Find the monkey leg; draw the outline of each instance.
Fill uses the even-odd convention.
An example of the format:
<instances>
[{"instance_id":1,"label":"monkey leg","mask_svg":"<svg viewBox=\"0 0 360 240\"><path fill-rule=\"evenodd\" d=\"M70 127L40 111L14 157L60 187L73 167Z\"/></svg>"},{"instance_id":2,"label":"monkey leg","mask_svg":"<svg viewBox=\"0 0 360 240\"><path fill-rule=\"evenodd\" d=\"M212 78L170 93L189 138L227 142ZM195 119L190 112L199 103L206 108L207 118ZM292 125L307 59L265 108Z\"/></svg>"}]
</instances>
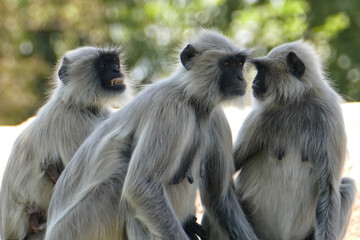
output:
<instances>
[{"instance_id":1,"label":"monkey leg","mask_svg":"<svg viewBox=\"0 0 360 240\"><path fill-rule=\"evenodd\" d=\"M340 229L340 240L341 238L342 240L345 235L351 215L352 211L352 205L354 201L356 193L356 187L353 179L349 178L342 178L341 181L340 187L341 201L340 224L339 223Z\"/></svg>"},{"instance_id":2,"label":"monkey leg","mask_svg":"<svg viewBox=\"0 0 360 240\"><path fill-rule=\"evenodd\" d=\"M32 204L28 203L25 205L25 209L27 213L29 216L29 225L33 232L36 233L42 232L46 227L46 215L44 210L37 205L37 204L33 202Z\"/></svg>"},{"instance_id":3,"label":"monkey leg","mask_svg":"<svg viewBox=\"0 0 360 240\"><path fill-rule=\"evenodd\" d=\"M42 170L43 170L48 178L55 184L60 176L62 172L64 169L64 167L60 159L52 163L44 162L42 166Z\"/></svg>"}]
</instances>

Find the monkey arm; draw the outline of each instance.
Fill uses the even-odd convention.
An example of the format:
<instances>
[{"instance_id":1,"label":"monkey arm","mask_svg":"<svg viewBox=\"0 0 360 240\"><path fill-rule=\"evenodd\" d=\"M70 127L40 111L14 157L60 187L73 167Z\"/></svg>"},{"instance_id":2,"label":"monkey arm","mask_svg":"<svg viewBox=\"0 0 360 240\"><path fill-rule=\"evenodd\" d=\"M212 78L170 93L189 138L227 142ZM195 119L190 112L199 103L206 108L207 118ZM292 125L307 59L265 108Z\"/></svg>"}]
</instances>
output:
<instances>
[{"instance_id":1,"label":"monkey arm","mask_svg":"<svg viewBox=\"0 0 360 240\"><path fill-rule=\"evenodd\" d=\"M316 135L311 136L311 133L307 140L306 149L310 162L313 158L315 167L316 179L316 184L318 191L318 196L316 208L316 218L317 224L316 233L317 239L335 240L340 230L339 222L340 218L341 200L340 192L339 190L341 169L345 159L345 151L346 147L342 144L345 142L345 133L341 131L337 132L336 133L335 128L330 127L326 121L321 121L313 121L311 129L316 129ZM329 119L331 118L318 117L314 119Z\"/></svg>"},{"instance_id":2,"label":"monkey arm","mask_svg":"<svg viewBox=\"0 0 360 240\"><path fill-rule=\"evenodd\" d=\"M257 154L261 149L261 144L260 139L256 139L256 127L255 123L253 119L253 115L249 115L251 116L247 117L242 127L234 144L234 161L235 171L238 171L252 156Z\"/></svg>"},{"instance_id":3,"label":"monkey arm","mask_svg":"<svg viewBox=\"0 0 360 240\"><path fill-rule=\"evenodd\" d=\"M213 116L209 129L205 132L211 135L206 138L211 139L211 143L209 147L205 149L204 157L202 161L199 184L199 188L202 201L210 221L214 223L221 228L224 233L231 239L258 239L255 234L237 200L232 179L232 175L234 171L233 166L231 132L223 113L218 111Z\"/></svg>"},{"instance_id":4,"label":"monkey arm","mask_svg":"<svg viewBox=\"0 0 360 240\"><path fill-rule=\"evenodd\" d=\"M342 165L344 162L345 156L344 152L346 148L332 142L332 139L340 139L342 137L338 133L336 138L330 135L334 133L324 132L322 133L317 133L324 136L324 139L320 140L314 137L314 141L310 141L309 155L309 159L314 159L315 163L316 180L316 184L318 191L318 196L316 208L316 219L317 223L316 232L316 239L333 240L337 239L342 226L340 226L341 201L340 188L340 176Z\"/></svg>"},{"instance_id":5,"label":"monkey arm","mask_svg":"<svg viewBox=\"0 0 360 240\"><path fill-rule=\"evenodd\" d=\"M140 178L135 179L129 176L129 179L133 179L135 181L130 184L125 183L123 194L128 204L134 209L136 216L149 230L152 234L161 238L162 239L189 239L183 229L172 208L165 190L162 183L150 179Z\"/></svg>"},{"instance_id":6,"label":"monkey arm","mask_svg":"<svg viewBox=\"0 0 360 240\"><path fill-rule=\"evenodd\" d=\"M255 155L256 155L258 151L254 149L251 145L247 145L251 147L250 148L246 148L245 144L241 145L236 146L236 149L234 149L234 162L235 170L237 171L242 168L243 165L250 159Z\"/></svg>"},{"instance_id":7,"label":"monkey arm","mask_svg":"<svg viewBox=\"0 0 360 240\"><path fill-rule=\"evenodd\" d=\"M247 218L237 200L234 189L233 183L231 178L221 178L225 174L216 170L222 168L219 166L215 167L216 165L212 163L208 163L207 170L204 177L201 178L200 183L200 192L201 198L210 221L217 224L230 239L257 239L257 238L252 228L247 220Z\"/></svg>"},{"instance_id":8,"label":"monkey arm","mask_svg":"<svg viewBox=\"0 0 360 240\"><path fill-rule=\"evenodd\" d=\"M316 216L317 224L316 233L317 239L332 240L337 239L339 228L339 220L341 203L338 180L327 166L317 166L317 186L319 190L317 203L316 210ZM324 158L322 159L317 159L322 162L333 161L329 159ZM325 165L329 165L329 162L324 164Z\"/></svg>"},{"instance_id":9,"label":"monkey arm","mask_svg":"<svg viewBox=\"0 0 360 240\"><path fill-rule=\"evenodd\" d=\"M133 209L137 219L143 223L153 236L157 236L162 239L188 239L188 238L180 222L177 218L165 189L165 184L168 184L176 171L177 167L181 165L179 156L183 155L183 150L178 146L182 146L180 140L187 143L187 139L183 137L185 130L181 128L181 123L177 129L172 127L173 123L165 121L148 121L152 125L145 126L143 130L138 137L138 141L131 157L127 174L125 180L122 196ZM187 121L183 121L184 126ZM187 133L184 135L191 135Z\"/></svg>"}]
</instances>

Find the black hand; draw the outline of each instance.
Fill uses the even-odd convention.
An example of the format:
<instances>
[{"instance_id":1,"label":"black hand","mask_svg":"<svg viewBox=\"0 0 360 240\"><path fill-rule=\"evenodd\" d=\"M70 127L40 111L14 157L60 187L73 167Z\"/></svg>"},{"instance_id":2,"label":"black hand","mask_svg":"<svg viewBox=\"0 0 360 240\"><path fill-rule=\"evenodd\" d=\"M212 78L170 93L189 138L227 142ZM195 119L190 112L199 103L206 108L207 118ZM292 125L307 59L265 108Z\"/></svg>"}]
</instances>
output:
<instances>
[{"instance_id":1,"label":"black hand","mask_svg":"<svg viewBox=\"0 0 360 240\"><path fill-rule=\"evenodd\" d=\"M193 216L187 220L183 227L185 231L191 240L198 240L199 238L202 240L207 240L207 235L205 230L201 225L196 222L197 218L194 216Z\"/></svg>"}]
</instances>

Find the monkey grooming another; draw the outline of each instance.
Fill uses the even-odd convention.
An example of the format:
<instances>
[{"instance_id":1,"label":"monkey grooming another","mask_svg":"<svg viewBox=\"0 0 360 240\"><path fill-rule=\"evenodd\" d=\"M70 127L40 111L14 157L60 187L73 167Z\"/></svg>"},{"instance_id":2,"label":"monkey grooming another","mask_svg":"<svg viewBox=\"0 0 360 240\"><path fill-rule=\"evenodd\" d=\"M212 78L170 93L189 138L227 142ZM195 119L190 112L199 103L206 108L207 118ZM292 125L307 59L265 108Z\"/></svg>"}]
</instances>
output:
<instances>
[{"instance_id":1,"label":"monkey grooming another","mask_svg":"<svg viewBox=\"0 0 360 240\"><path fill-rule=\"evenodd\" d=\"M300 41L285 44L275 48L266 56L253 60L258 72L252 84L253 94L255 98L255 106L245 121L236 140L234 149L235 163L236 170L242 169L236 180L236 190L241 203L250 220L258 237L265 240L315 240L331 240L342 239L345 233L351 213L351 208L356 191L354 181L349 178L340 179L346 155L346 137L339 95L335 92L322 72L320 60L312 47L308 44Z\"/></svg>"},{"instance_id":2,"label":"monkey grooming another","mask_svg":"<svg viewBox=\"0 0 360 240\"><path fill-rule=\"evenodd\" d=\"M204 205L216 225L231 239L257 239L237 201L232 181L233 165L231 132L223 111L218 107L220 103L242 96L246 90L246 82L241 73L248 53L238 50L225 36L215 32L203 30L196 39L186 46L180 55L182 66L168 79L154 84L146 89L128 105L113 115L94 131L79 149L57 182L54 194L49 207L48 224L45 240L74 239L121 239L132 240L159 239L174 240L197 239L194 235L188 236L182 226L192 219L195 212L195 204L196 188L199 188Z\"/></svg>"},{"instance_id":3,"label":"monkey grooming another","mask_svg":"<svg viewBox=\"0 0 360 240\"><path fill-rule=\"evenodd\" d=\"M66 53L63 58L59 61L57 75L55 74L52 80L56 86L47 102L38 112L34 120L20 135L15 142L5 170L2 183L0 199L1 215L1 239L24 239L28 237L40 239L44 237L44 230L46 226L46 214L53 191L54 186L61 173L80 145L99 123L108 118L110 111L110 105L127 103L131 98L130 92L124 81L124 72L120 66L121 50L117 48L105 48L83 47Z\"/></svg>"}]
</instances>

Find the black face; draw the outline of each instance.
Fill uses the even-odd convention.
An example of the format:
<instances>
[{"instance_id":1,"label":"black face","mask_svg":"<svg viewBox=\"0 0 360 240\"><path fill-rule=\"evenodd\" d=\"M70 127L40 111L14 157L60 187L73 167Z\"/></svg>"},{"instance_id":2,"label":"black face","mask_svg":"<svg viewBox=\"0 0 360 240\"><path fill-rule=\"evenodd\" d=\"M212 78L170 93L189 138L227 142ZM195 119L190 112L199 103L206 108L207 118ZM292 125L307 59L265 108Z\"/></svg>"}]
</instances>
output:
<instances>
[{"instance_id":1,"label":"black face","mask_svg":"<svg viewBox=\"0 0 360 240\"><path fill-rule=\"evenodd\" d=\"M106 89L112 90L115 91L124 91L126 87L124 83L124 77L120 70L120 64L118 56L115 54L102 54L97 60L95 63L95 67L98 73L101 80L101 85Z\"/></svg>"},{"instance_id":2,"label":"black face","mask_svg":"<svg viewBox=\"0 0 360 240\"><path fill-rule=\"evenodd\" d=\"M254 60L253 63L254 63L256 67L258 72L255 78L252 83L253 95L255 98L262 98L265 94L267 90L267 87L265 81L267 73L267 67L262 63L260 61Z\"/></svg>"},{"instance_id":3,"label":"black face","mask_svg":"<svg viewBox=\"0 0 360 240\"><path fill-rule=\"evenodd\" d=\"M220 83L220 90L224 95L229 96L243 96L246 91L246 86L247 84L243 76L242 72L243 68L246 58L242 53L236 55L223 58L219 62L219 66L221 70Z\"/></svg>"}]
</instances>

